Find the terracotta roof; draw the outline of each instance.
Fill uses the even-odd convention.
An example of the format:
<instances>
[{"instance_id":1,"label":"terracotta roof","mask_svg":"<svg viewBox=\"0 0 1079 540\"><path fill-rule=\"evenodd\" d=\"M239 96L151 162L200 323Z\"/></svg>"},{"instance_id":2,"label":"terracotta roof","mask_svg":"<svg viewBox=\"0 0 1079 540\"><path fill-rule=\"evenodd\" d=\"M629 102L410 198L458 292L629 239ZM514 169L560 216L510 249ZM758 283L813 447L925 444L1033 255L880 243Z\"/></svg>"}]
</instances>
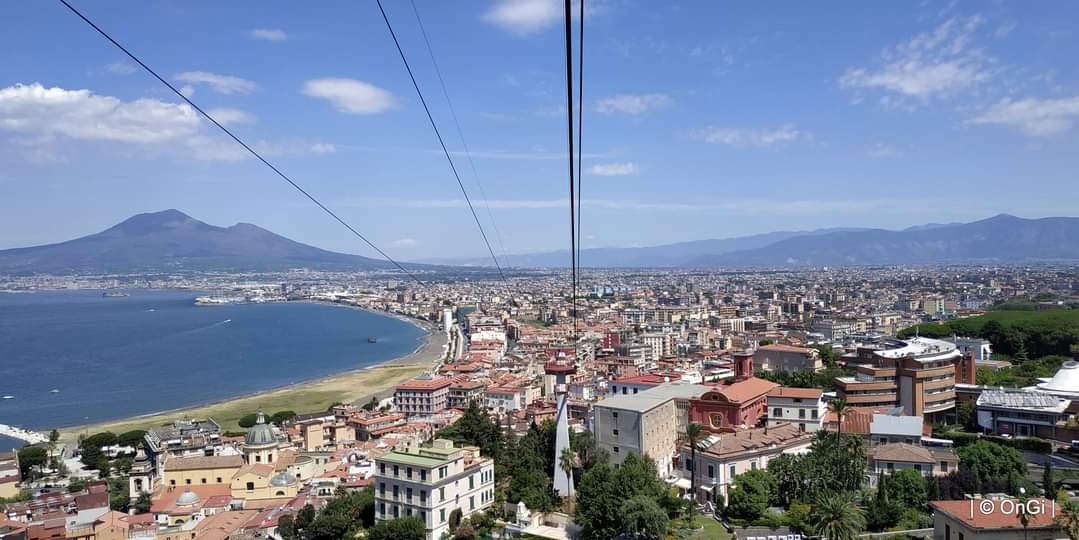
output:
<instances>
[{"instance_id":1,"label":"terracotta roof","mask_svg":"<svg viewBox=\"0 0 1079 540\"><path fill-rule=\"evenodd\" d=\"M937 460L927 448L915 445L903 443L889 443L876 446L872 451L872 458L879 461L905 462L912 463L934 464Z\"/></svg>"},{"instance_id":2,"label":"terracotta roof","mask_svg":"<svg viewBox=\"0 0 1079 540\"><path fill-rule=\"evenodd\" d=\"M758 348L758 351L762 350L765 351L771 351L792 352L796 353L809 354L814 349L799 347L783 344L770 344Z\"/></svg>"},{"instance_id":3,"label":"terracotta roof","mask_svg":"<svg viewBox=\"0 0 1079 540\"><path fill-rule=\"evenodd\" d=\"M236 455L231 456L202 456L180 457L169 457L165 463L165 470L169 471L237 468L243 466L243 460L242 456Z\"/></svg>"},{"instance_id":4,"label":"terracotta roof","mask_svg":"<svg viewBox=\"0 0 1079 540\"><path fill-rule=\"evenodd\" d=\"M810 399L819 399L823 394L823 389L807 388L803 388L783 387L781 386L768 393L769 397L795 398Z\"/></svg>"},{"instance_id":5,"label":"terracotta roof","mask_svg":"<svg viewBox=\"0 0 1079 540\"><path fill-rule=\"evenodd\" d=\"M452 379L448 378L437 378L433 379L412 379L401 384L396 387L397 391L404 390L409 390L413 391L418 390L436 390L450 386L452 383Z\"/></svg>"},{"instance_id":6,"label":"terracotta roof","mask_svg":"<svg viewBox=\"0 0 1079 540\"><path fill-rule=\"evenodd\" d=\"M718 435L719 441L706 448L705 453L721 456L746 451L750 451L769 447L773 445L782 446L803 442L808 445L813 438L813 434L800 431L798 427L791 423L783 422L772 427L748 429L727 434Z\"/></svg>"},{"instance_id":7,"label":"terracotta roof","mask_svg":"<svg viewBox=\"0 0 1079 540\"><path fill-rule=\"evenodd\" d=\"M631 384L661 384L665 382L665 377L661 375L649 374L643 374L645 375L630 376L612 379L610 383ZM679 380L677 378L670 380Z\"/></svg>"},{"instance_id":8,"label":"terracotta roof","mask_svg":"<svg viewBox=\"0 0 1079 540\"><path fill-rule=\"evenodd\" d=\"M1024 529L1020 516L1017 512L1005 512L1001 510L1001 500L996 501L991 512L983 511L980 500L955 500L953 501L931 501L930 504L934 509L974 529ZM1055 508L1055 502L1042 498L1036 498L1031 500L1036 502L1045 510L1036 515L1028 514L1028 525L1025 529L1056 529L1060 527L1055 523L1055 513L1051 509Z\"/></svg>"},{"instance_id":9,"label":"terracotta roof","mask_svg":"<svg viewBox=\"0 0 1079 540\"><path fill-rule=\"evenodd\" d=\"M718 390L731 401L736 402L745 402L769 393L770 391L779 386L777 383L754 377L721 387Z\"/></svg>"}]
</instances>

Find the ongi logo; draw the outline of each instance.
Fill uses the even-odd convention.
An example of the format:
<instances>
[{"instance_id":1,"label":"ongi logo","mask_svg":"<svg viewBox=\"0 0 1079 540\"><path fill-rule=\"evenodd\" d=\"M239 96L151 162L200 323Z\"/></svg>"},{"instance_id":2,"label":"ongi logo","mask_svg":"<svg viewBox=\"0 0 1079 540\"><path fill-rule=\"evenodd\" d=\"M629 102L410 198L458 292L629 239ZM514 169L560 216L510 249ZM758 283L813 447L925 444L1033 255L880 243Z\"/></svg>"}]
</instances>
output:
<instances>
[{"instance_id":1,"label":"ongi logo","mask_svg":"<svg viewBox=\"0 0 1079 540\"><path fill-rule=\"evenodd\" d=\"M970 500L970 515L972 519L977 515L1021 515L1036 516L1046 514L1056 518L1056 502L1037 499L1024 500L1012 498L1003 498L1001 499L990 499Z\"/></svg>"}]
</instances>

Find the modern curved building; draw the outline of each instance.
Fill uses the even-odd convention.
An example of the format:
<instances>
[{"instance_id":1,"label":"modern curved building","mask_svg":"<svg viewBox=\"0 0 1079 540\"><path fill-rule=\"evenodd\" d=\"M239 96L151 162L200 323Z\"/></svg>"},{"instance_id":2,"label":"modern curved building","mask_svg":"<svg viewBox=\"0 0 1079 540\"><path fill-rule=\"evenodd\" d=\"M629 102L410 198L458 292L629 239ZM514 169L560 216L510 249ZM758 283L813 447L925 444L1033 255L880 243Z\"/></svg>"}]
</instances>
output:
<instances>
[{"instance_id":1,"label":"modern curved building","mask_svg":"<svg viewBox=\"0 0 1079 540\"><path fill-rule=\"evenodd\" d=\"M849 405L857 407L901 407L906 415L927 417L927 420L944 419L954 415L955 403L956 366L967 361L956 345L951 342L935 339L917 337L904 340L885 338L857 349L857 358L846 363L856 370L855 377L836 377L838 397Z\"/></svg>"}]
</instances>

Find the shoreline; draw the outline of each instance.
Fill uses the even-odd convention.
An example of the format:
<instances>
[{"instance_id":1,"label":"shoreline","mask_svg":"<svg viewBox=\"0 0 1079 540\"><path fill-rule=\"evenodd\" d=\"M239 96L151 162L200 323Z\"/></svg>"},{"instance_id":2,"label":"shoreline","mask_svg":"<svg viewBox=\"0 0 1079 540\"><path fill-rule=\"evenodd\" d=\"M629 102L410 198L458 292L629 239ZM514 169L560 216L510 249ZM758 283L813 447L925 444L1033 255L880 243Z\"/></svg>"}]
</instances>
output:
<instances>
[{"instance_id":1,"label":"shoreline","mask_svg":"<svg viewBox=\"0 0 1079 540\"><path fill-rule=\"evenodd\" d=\"M372 396L381 399L390 390L405 380L435 368L443 357L447 341L444 335L426 322L399 314L343 303L320 300L303 300L294 302L315 303L361 310L407 322L426 333L418 338L419 344L409 353L372 365L207 402L177 408L85 424L57 427L63 441L74 440L78 435L103 431L122 432L135 429L144 429L184 418L212 418L220 424L222 431L241 431L237 423L239 418L261 408L269 414L283 410L292 410L301 414L326 410L330 405L340 402L350 403L367 402Z\"/></svg>"}]
</instances>

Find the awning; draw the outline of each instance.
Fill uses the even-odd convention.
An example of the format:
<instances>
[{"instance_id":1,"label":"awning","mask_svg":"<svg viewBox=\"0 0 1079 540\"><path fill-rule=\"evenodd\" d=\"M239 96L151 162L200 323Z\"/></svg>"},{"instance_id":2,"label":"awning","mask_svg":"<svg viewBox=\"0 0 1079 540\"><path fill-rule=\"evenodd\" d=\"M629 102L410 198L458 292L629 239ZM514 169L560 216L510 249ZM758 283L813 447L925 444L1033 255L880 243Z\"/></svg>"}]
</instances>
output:
<instances>
[{"instance_id":1,"label":"awning","mask_svg":"<svg viewBox=\"0 0 1079 540\"><path fill-rule=\"evenodd\" d=\"M680 478L674 482L674 485L682 489L686 490L691 489L691 481L686 478Z\"/></svg>"}]
</instances>

